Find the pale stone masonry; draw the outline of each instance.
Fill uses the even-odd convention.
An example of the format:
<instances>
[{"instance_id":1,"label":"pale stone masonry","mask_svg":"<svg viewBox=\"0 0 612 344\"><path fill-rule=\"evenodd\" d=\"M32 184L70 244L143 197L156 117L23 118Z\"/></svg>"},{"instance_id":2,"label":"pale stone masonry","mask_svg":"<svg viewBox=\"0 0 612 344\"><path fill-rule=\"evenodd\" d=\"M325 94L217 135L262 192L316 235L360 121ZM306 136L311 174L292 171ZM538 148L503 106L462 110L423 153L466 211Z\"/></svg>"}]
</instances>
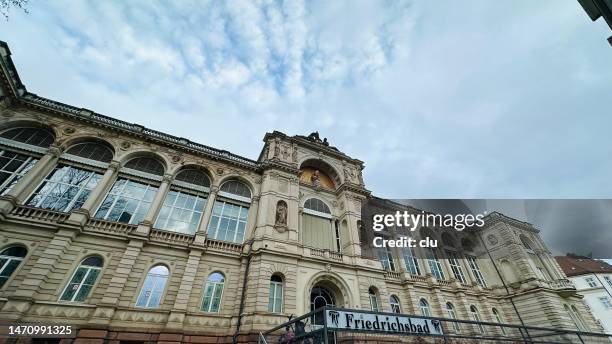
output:
<instances>
[{"instance_id":1,"label":"pale stone masonry","mask_svg":"<svg viewBox=\"0 0 612 344\"><path fill-rule=\"evenodd\" d=\"M390 211L407 207L371 196L362 179L363 163L339 151L317 136L288 136L279 132L266 133L259 159L253 160L54 101L27 92L15 71L7 45L0 41L0 150L39 159L29 171L0 197L0 251L18 247L27 251L17 267L0 288L0 318L4 323L33 321L71 324L80 328L79 342L159 341L178 342L231 341L239 327L238 342L256 341L256 334L286 321L290 314L300 315L311 311L313 292L323 289L336 307L370 309L369 289L375 290L381 311L391 311L390 296L398 298L402 313L421 315L420 301L425 299L433 316L447 317L446 304L451 302L459 319L472 319L471 307L477 308L482 321L497 322L492 309L498 310L503 322L563 328L598 332L602 331L532 225L495 213L487 216L486 226L476 234L487 250L478 254L464 244L467 234L445 231L457 244L444 247L457 253L467 283L455 279L444 250L440 250L440 263L445 279L436 279L422 256L417 257L420 274L410 274L403 251L392 249L395 270L385 270L379 260L370 256L363 228L362 208L368 201ZM99 178L80 207L65 210L31 205L33 193L40 192L40 184L59 165L99 174ZM157 188L139 222L131 223L122 217L136 216L137 210L123 210L119 220L101 218L98 210L120 178ZM179 191L207 198L201 209L183 211L180 220L193 213L197 224L191 232L158 228L172 193ZM53 136L46 148L7 137L16 127L41 130ZM68 153L77 144L95 142L109 148L112 155L106 162ZM89 282L72 285L77 272L88 257L97 257L102 265L85 267L99 274ZM126 167L127 163L143 157L158 162L163 170L158 174ZM282 279L282 309L270 312L272 276ZM187 169L202 171L210 183L190 186L177 176ZM334 250L311 245L304 233L310 230L334 241ZM66 300L64 292L90 287L83 300ZM222 293L214 294L214 283L206 282L216 274L222 276ZM154 267L164 267L169 273L156 280L147 277ZM465 256L475 255L479 271L473 271ZM313 198L321 202L316 210L305 203ZM577 309L579 324L564 306ZM224 240L216 221L224 221ZM479 285L477 274L481 272L487 285ZM223 207L229 208L226 219L219 215ZM141 298L154 306L137 306ZM442 242L441 231L435 231L438 240ZM475 326L466 333L479 331Z\"/></svg>"}]
</instances>

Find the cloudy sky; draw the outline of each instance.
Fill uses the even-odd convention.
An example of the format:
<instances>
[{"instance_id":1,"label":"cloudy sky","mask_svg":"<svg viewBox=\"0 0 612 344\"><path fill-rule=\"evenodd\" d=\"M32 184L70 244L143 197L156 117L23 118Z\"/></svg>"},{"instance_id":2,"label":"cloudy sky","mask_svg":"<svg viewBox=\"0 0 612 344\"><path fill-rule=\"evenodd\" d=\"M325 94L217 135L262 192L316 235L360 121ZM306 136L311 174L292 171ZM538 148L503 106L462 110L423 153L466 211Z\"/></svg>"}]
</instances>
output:
<instances>
[{"instance_id":1,"label":"cloudy sky","mask_svg":"<svg viewBox=\"0 0 612 344\"><path fill-rule=\"evenodd\" d=\"M610 98L612 91L612 49L605 40L611 33L603 21L591 22L576 0L450 1L244 1L114 2L46 1L30 0L27 15L12 9L9 21L0 20L0 39L8 42L21 77L30 92L213 146L255 159L260 151L264 133L277 129L291 135L317 131L345 153L365 161L366 184L378 196L396 198L444 197L593 198L612 197L612 147Z\"/></svg>"}]
</instances>

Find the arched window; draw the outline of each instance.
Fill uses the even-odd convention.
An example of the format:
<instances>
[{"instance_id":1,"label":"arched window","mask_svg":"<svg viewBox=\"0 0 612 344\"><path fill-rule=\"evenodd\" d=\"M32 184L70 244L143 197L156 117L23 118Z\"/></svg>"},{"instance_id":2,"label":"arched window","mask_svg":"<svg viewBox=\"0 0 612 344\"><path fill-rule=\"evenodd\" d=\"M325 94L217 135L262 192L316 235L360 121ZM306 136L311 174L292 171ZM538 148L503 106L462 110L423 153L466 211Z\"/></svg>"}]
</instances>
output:
<instances>
[{"instance_id":1,"label":"arched window","mask_svg":"<svg viewBox=\"0 0 612 344\"><path fill-rule=\"evenodd\" d=\"M463 284L467 284L467 281L460 263L458 254L454 251L447 250L446 253L448 260L450 266L454 276L454 278L461 282Z\"/></svg>"},{"instance_id":2,"label":"arched window","mask_svg":"<svg viewBox=\"0 0 612 344\"><path fill-rule=\"evenodd\" d=\"M473 274L476 279L477 283L482 287L486 287L486 282L482 273L479 267L475 257L471 256L466 256L468 263Z\"/></svg>"},{"instance_id":3,"label":"arched window","mask_svg":"<svg viewBox=\"0 0 612 344\"><path fill-rule=\"evenodd\" d=\"M379 310L379 303L377 293L375 289L376 288L370 287L368 290L369 299L372 312L373 311L378 312Z\"/></svg>"},{"instance_id":4,"label":"arched window","mask_svg":"<svg viewBox=\"0 0 612 344\"><path fill-rule=\"evenodd\" d=\"M421 298L419 302L419 305L421 313L424 316L431 316L431 312L430 311L428 302L423 298Z\"/></svg>"},{"instance_id":5,"label":"arched window","mask_svg":"<svg viewBox=\"0 0 612 344\"><path fill-rule=\"evenodd\" d=\"M248 218L248 213L251 200L251 191L243 182L232 180L221 185L218 197L215 201L211 218L208 228L208 233L212 239L234 242L242 244L244 240L246 226Z\"/></svg>"},{"instance_id":6,"label":"arched window","mask_svg":"<svg viewBox=\"0 0 612 344\"><path fill-rule=\"evenodd\" d=\"M100 273L103 263L102 259L96 256L86 258L82 261L75 271L69 282L66 286L60 298L61 301L82 302L86 299L93 288Z\"/></svg>"},{"instance_id":7,"label":"arched window","mask_svg":"<svg viewBox=\"0 0 612 344\"><path fill-rule=\"evenodd\" d=\"M161 176L163 175L165 170L163 164L158 160L154 158L150 157L140 157L129 160L125 165L125 167L133 170Z\"/></svg>"},{"instance_id":8,"label":"arched window","mask_svg":"<svg viewBox=\"0 0 612 344\"><path fill-rule=\"evenodd\" d=\"M478 328L481 333L484 333L484 327L481 322L481 319L479 313L477 309L474 305L470 305L470 310L473 321L477 322L477 324Z\"/></svg>"},{"instance_id":9,"label":"arched window","mask_svg":"<svg viewBox=\"0 0 612 344\"><path fill-rule=\"evenodd\" d=\"M206 202L210 184L209 178L202 170L191 168L179 171L172 183L171 188L166 197L155 224L156 228L194 235L200 223Z\"/></svg>"},{"instance_id":10,"label":"arched window","mask_svg":"<svg viewBox=\"0 0 612 344\"><path fill-rule=\"evenodd\" d=\"M339 232L334 226L331 213L329 206L319 199L315 198L311 198L305 201L303 211L301 217L301 240L304 245L320 249L327 249L341 252Z\"/></svg>"},{"instance_id":11,"label":"arched window","mask_svg":"<svg viewBox=\"0 0 612 344\"><path fill-rule=\"evenodd\" d=\"M151 308L155 308L160 305L162 297L169 275L169 271L167 267L163 265L157 265L152 267L147 274L136 303L136 307Z\"/></svg>"},{"instance_id":12,"label":"arched window","mask_svg":"<svg viewBox=\"0 0 612 344\"><path fill-rule=\"evenodd\" d=\"M221 273L215 272L210 274L207 280L204 290L203 300L201 310L205 312L218 313L220 309L221 300L223 292L224 286L224 277Z\"/></svg>"},{"instance_id":13,"label":"arched window","mask_svg":"<svg viewBox=\"0 0 612 344\"><path fill-rule=\"evenodd\" d=\"M440 261L439 261L437 252L435 248L424 248L426 256L427 261L433 276L437 279L439 280L443 280L445 278Z\"/></svg>"},{"instance_id":14,"label":"arched window","mask_svg":"<svg viewBox=\"0 0 612 344\"><path fill-rule=\"evenodd\" d=\"M389 300L391 307L391 311L394 313L400 314L401 312L401 308L400 304L399 299L397 296L393 295L391 295Z\"/></svg>"},{"instance_id":15,"label":"arched window","mask_svg":"<svg viewBox=\"0 0 612 344\"><path fill-rule=\"evenodd\" d=\"M402 251L404 260L407 270L407 272L411 274L412 275L417 276L421 274L418 260L416 256L414 248L408 247L406 247L402 249Z\"/></svg>"},{"instance_id":16,"label":"arched window","mask_svg":"<svg viewBox=\"0 0 612 344\"><path fill-rule=\"evenodd\" d=\"M456 320L457 318L454 306L453 305L451 302L447 302L445 306L448 317L450 319ZM457 332L460 332L460 327L459 323L455 322L452 322L453 329Z\"/></svg>"},{"instance_id":17,"label":"arched window","mask_svg":"<svg viewBox=\"0 0 612 344\"><path fill-rule=\"evenodd\" d=\"M5 131L0 134L0 137L11 140L35 146L47 148L56 140L52 132L48 130L43 128L29 127L20 127L18 128L12 128Z\"/></svg>"},{"instance_id":18,"label":"arched window","mask_svg":"<svg viewBox=\"0 0 612 344\"><path fill-rule=\"evenodd\" d=\"M519 234L519 238L521 242L525 249L530 250L528 251L533 251L533 246L530 241L525 235L521 234L520 236Z\"/></svg>"},{"instance_id":19,"label":"arched window","mask_svg":"<svg viewBox=\"0 0 612 344\"><path fill-rule=\"evenodd\" d=\"M164 174L164 167L158 160L150 157L139 157L131 160L120 170L121 176L113 185L111 189L97 211L95 217L107 220L133 224L138 224L144 219L158 190L158 186L161 180L160 176Z\"/></svg>"},{"instance_id":20,"label":"arched window","mask_svg":"<svg viewBox=\"0 0 612 344\"><path fill-rule=\"evenodd\" d=\"M11 148L7 149L0 146L0 195L6 194L35 164L39 159L29 154L18 153ZM19 144L24 143L47 149L54 141L56 137L48 130L40 128L30 127L20 127L6 130L0 133L0 137L15 142L5 142L8 146L20 148Z\"/></svg>"},{"instance_id":21,"label":"arched window","mask_svg":"<svg viewBox=\"0 0 612 344\"><path fill-rule=\"evenodd\" d=\"M269 299L269 304L268 311L275 313L282 313L283 305L283 279L278 275L276 274L271 276L270 282Z\"/></svg>"},{"instance_id":22,"label":"arched window","mask_svg":"<svg viewBox=\"0 0 612 344\"><path fill-rule=\"evenodd\" d=\"M10 277L20 264L23 260L27 253L27 249L21 246L11 246L6 248L0 252L0 288L2 288Z\"/></svg>"},{"instance_id":23,"label":"arched window","mask_svg":"<svg viewBox=\"0 0 612 344\"><path fill-rule=\"evenodd\" d=\"M107 144L99 142L93 141L88 141L75 144L66 150L66 153L83 158L107 163L111 161L114 155L113 150Z\"/></svg>"},{"instance_id":24,"label":"arched window","mask_svg":"<svg viewBox=\"0 0 612 344\"><path fill-rule=\"evenodd\" d=\"M495 318L497 323L503 323L502 318L498 310L494 307L492 308L492 312ZM500 329L503 335L508 335L504 326L500 326Z\"/></svg>"},{"instance_id":25,"label":"arched window","mask_svg":"<svg viewBox=\"0 0 612 344\"><path fill-rule=\"evenodd\" d=\"M390 271L395 271L395 265L392 251L390 247L386 246L378 248L379 258L384 269Z\"/></svg>"},{"instance_id":26,"label":"arched window","mask_svg":"<svg viewBox=\"0 0 612 344\"><path fill-rule=\"evenodd\" d=\"M455 241L450 234L446 233L442 233L441 237L443 245L447 247L454 248L456 247Z\"/></svg>"}]
</instances>

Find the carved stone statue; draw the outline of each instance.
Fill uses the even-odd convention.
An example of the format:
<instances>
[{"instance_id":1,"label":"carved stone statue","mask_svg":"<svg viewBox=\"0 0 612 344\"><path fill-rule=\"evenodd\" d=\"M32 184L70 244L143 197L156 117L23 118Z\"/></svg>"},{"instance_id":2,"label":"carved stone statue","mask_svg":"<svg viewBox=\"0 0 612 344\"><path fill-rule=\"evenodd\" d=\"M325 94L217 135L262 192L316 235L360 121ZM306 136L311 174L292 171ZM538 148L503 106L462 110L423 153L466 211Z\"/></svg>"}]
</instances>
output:
<instances>
[{"instance_id":1,"label":"carved stone statue","mask_svg":"<svg viewBox=\"0 0 612 344\"><path fill-rule=\"evenodd\" d=\"M287 203L284 201L280 200L279 202L278 200L276 207L275 226L287 226L287 216L288 210Z\"/></svg>"},{"instance_id":2,"label":"carved stone statue","mask_svg":"<svg viewBox=\"0 0 612 344\"><path fill-rule=\"evenodd\" d=\"M315 170L312 176L311 177L311 182L313 185L318 186L320 185L320 178L319 174L320 174L319 170Z\"/></svg>"}]
</instances>

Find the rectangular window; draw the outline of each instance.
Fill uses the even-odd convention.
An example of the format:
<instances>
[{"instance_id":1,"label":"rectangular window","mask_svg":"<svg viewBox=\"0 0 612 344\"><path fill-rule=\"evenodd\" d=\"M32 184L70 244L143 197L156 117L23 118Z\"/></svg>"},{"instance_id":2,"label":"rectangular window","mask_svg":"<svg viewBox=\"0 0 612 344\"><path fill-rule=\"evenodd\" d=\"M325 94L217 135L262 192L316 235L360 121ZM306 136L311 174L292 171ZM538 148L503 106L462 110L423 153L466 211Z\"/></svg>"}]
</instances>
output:
<instances>
[{"instance_id":1,"label":"rectangular window","mask_svg":"<svg viewBox=\"0 0 612 344\"><path fill-rule=\"evenodd\" d=\"M4 150L0 150L0 195L6 194L17 182L20 179L34 166L38 159L24 155Z\"/></svg>"},{"instance_id":2,"label":"rectangular window","mask_svg":"<svg viewBox=\"0 0 612 344\"><path fill-rule=\"evenodd\" d=\"M604 279L611 288L612 286L612 278L611 278L608 276L604 276Z\"/></svg>"},{"instance_id":3,"label":"rectangular window","mask_svg":"<svg viewBox=\"0 0 612 344\"><path fill-rule=\"evenodd\" d=\"M70 281L60 298L61 301L83 302L89 294L90 290L92 289L99 274L101 268L86 266L79 266Z\"/></svg>"},{"instance_id":4,"label":"rectangular window","mask_svg":"<svg viewBox=\"0 0 612 344\"><path fill-rule=\"evenodd\" d=\"M199 225L206 202L206 197L188 194L180 191L170 190L161 209L154 227L160 229L189 234L195 234Z\"/></svg>"},{"instance_id":5,"label":"rectangular window","mask_svg":"<svg viewBox=\"0 0 612 344\"><path fill-rule=\"evenodd\" d=\"M466 284L467 282L461 266L457 255L455 252L451 251L446 251L449 263L455 279L459 280L462 284Z\"/></svg>"},{"instance_id":6,"label":"rectangular window","mask_svg":"<svg viewBox=\"0 0 612 344\"><path fill-rule=\"evenodd\" d=\"M100 174L90 171L83 170L70 166L62 165L58 165L45 179L37 190L28 201L27 205L42 208L50 209L62 212L68 212L73 209L80 208L102 177Z\"/></svg>"},{"instance_id":7,"label":"rectangular window","mask_svg":"<svg viewBox=\"0 0 612 344\"><path fill-rule=\"evenodd\" d=\"M603 297L599 297L599 299L600 301L607 310L612 310L612 302L609 297L605 296Z\"/></svg>"},{"instance_id":8,"label":"rectangular window","mask_svg":"<svg viewBox=\"0 0 612 344\"><path fill-rule=\"evenodd\" d=\"M390 248L388 247L383 247L378 250L380 259L384 269L390 271L395 271L395 267L392 253Z\"/></svg>"},{"instance_id":9,"label":"rectangular window","mask_svg":"<svg viewBox=\"0 0 612 344\"><path fill-rule=\"evenodd\" d=\"M588 278L585 278L586 283L587 281L588 286L592 288L597 287L597 284L595 280L591 277L586 277Z\"/></svg>"},{"instance_id":10,"label":"rectangular window","mask_svg":"<svg viewBox=\"0 0 612 344\"><path fill-rule=\"evenodd\" d=\"M369 294L369 298L371 306L371 310L378 313L379 309L377 296L373 294Z\"/></svg>"},{"instance_id":11,"label":"rectangular window","mask_svg":"<svg viewBox=\"0 0 612 344\"><path fill-rule=\"evenodd\" d=\"M212 239L235 242L236 243L243 243L249 207L237 205L221 201L216 201L213 208L213 212L208 229L208 233Z\"/></svg>"},{"instance_id":12,"label":"rectangular window","mask_svg":"<svg viewBox=\"0 0 612 344\"><path fill-rule=\"evenodd\" d=\"M436 279L442 280L444 279L444 275L441 264L440 263L436 253L434 249L430 248L425 248L426 254L426 258L432 274Z\"/></svg>"},{"instance_id":13,"label":"rectangular window","mask_svg":"<svg viewBox=\"0 0 612 344\"><path fill-rule=\"evenodd\" d=\"M407 271L409 273L412 275L421 275L420 270L417 258L416 257L414 250L414 248L408 247L407 247L403 249L403 256Z\"/></svg>"},{"instance_id":14,"label":"rectangular window","mask_svg":"<svg viewBox=\"0 0 612 344\"><path fill-rule=\"evenodd\" d=\"M157 191L157 187L143 183L137 182L123 178L116 181L108 194L96 213L95 217L107 220L132 224L137 224L143 220L147 213L154 197Z\"/></svg>"},{"instance_id":15,"label":"rectangular window","mask_svg":"<svg viewBox=\"0 0 612 344\"><path fill-rule=\"evenodd\" d=\"M282 313L283 295L283 286L282 282L270 281L269 300L269 306L268 311L275 313Z\"/></svg>"},{"instance_id":16,"label":"rectangular window","mask_svg":"<svg viewBox=\"0 0 612 344\"><path fill-rule=\"evenodd\" d=\"M484 277L481 272L476 261L476 257L469 257L468 255L467 259L471 270L475 277L478 284L483 287L486 287L486 283Z\"/></svg>"}]
</instances>

